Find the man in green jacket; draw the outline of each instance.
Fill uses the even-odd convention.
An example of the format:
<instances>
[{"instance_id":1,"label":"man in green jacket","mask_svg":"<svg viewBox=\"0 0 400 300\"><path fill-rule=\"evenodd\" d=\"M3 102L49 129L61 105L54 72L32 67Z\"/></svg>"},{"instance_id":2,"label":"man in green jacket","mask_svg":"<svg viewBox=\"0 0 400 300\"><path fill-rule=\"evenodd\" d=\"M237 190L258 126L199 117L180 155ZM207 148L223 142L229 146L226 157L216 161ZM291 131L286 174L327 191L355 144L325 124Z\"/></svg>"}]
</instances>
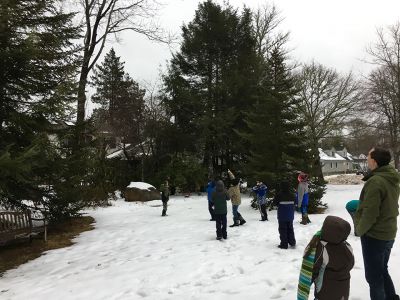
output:
<instances>
[{"instance_id":1,"label":"man in green jacket","mask_svg":"<svg viewBox=\"0 0 400 300\"><path fill-rule=\"evenodd\" d=\"M396 170L388 164L391 160L391 155L389 151L381 148L375 147L370 150L368 156L368 166L371 172L362 179L366 182L360 194L360 203L354 218L357 235L361 237L361 241L365 272L365 276L370 288L370 296L371 300L398 300L400 299L396 292L391 278L388 271L388 263L396 235L397 231L397 217L399 213L398 203L400 191L400 176Z\"/></svg>"}]
</instances>

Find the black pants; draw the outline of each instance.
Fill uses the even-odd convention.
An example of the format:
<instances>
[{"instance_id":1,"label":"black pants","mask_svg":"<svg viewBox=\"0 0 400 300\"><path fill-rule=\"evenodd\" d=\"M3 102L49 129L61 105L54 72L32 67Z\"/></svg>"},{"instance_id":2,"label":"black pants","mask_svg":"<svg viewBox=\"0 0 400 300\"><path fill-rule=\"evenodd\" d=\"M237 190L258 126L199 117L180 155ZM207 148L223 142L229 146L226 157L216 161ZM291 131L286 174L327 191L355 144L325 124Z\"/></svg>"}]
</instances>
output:
<instances>
[{"instance_id":1,"label":"black pants","mask_svg":"<svg viewBox=\"0 0 400 300\"><path fill-rule=\"evenodd\" d=\"M279 226L280 242L280 246L283 248L287 248L289 243L293 247L296 243L293 226L293 221L279 221Z\"/></svg>"},{"instance_id":2,"label":"black pants","mask_svg":"<svg viewBox=\"0 0 400 300\"><path fill-rule=\"evenodd\" d=\"M266 208L266 204L261 204L260 207L261 218L264 219L268 219Z\"/></svg>"},{"instance_id":3,"label":"black pants","mask_svg":"<svg viewBox=\"0 0 400 300\"><path fill-rule=\"evenodd\" d=\"M167 211L169 197L166 197L162 196L162 200L163 206L162 215L165 216Z\"/></svg>"},{"instance_id":4,"label":"black pants","mask_svg":"<svg viewBox=\"0 0 400 300\"><path fill-rule=\"evenodd\" d=\"M227 215L225 214L215 214L216 226L216 233L217 237L226 238L227 236Z\"/></svg>"},{"instance_id":5,"label":"black pants","mask_svg":"<svg viewBox=\"0 0 400 300\"><path fill-rule=\"evenodd\" d=\"M208 201L208 208L211 218L211 219L215 220L214 211L213 207L212 202Z\"/></svg>"}]
</instances>

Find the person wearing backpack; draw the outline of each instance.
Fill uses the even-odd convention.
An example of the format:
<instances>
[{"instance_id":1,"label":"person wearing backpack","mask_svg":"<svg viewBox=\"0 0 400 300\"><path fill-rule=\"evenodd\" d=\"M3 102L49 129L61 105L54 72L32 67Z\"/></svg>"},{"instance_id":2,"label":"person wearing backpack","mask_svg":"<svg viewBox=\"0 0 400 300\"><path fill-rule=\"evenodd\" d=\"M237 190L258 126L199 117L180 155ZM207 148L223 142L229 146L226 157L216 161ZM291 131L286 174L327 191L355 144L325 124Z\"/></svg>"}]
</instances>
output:
<instances>
[{"instance_id":1,"label":"person wearing backpack","mask_svg":"<svg viewBox=\"0 0 400 300\"><path fill-rule=\"evenodd\" d=\"M354 265L354 258L352 249L350 245L346 240L351 231L351 227L349 223L340 217L332 216L327 216L320 231L316 233L307 246L304 253L301 268L298 287L297 300L308 300L311 285L314 284L314 300L348 300L350 291L350 272Z\"/></svg>"}]
</instances>

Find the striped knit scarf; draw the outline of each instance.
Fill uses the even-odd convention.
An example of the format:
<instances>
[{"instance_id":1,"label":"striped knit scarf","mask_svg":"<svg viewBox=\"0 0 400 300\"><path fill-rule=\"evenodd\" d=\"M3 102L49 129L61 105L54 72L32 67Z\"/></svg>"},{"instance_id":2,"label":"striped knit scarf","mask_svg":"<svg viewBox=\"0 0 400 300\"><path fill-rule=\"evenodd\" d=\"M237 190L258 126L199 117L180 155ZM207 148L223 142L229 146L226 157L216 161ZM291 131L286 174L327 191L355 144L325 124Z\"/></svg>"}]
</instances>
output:
<instances>
[{"instance_id":1,"label":"striped knit scarf","mask_svg":"<svg viewBox=\"0 0 400 300\"><path fill-rule=\"evenodd\" d=\"M302 262L299 279L297 295L297 300L308 300L310 289L312 283L312 279L314 262L315 258L316 248L320 240L321 233L319 230L314 236L306 248L305 251Z\"/></svg>"}]
</instances>

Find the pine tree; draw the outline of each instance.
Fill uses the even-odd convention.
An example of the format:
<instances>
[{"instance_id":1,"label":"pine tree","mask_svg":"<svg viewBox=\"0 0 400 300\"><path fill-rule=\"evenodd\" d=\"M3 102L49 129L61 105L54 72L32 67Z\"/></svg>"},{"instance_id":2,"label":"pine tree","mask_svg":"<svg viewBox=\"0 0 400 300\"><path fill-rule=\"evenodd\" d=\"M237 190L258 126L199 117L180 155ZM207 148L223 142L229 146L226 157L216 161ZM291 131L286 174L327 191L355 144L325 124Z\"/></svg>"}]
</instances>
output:
<instances>
[{"instance_id":1,"label":"pine tree","mask_svg":"<svg viewBox=\"0 0 400 300\"><path fill-rule=\"evenodd\" d=\"M169 113L174 117L174 126L178 132L177 139L178 151L200 152L203 158L203 165L211 172L225 170L242 157L246 148L241 137L236 134L235 129L244 128L243 111L253 103L254 88L257 83L257 69L258 59L255 48L255 40L252 34L252 23L250 10L246 9L240 14L228 4L223 7L210 1L200 3L193 20L182 28L183 42L180 50L171 61L168 73L164 80L167 96L165 100Z\"/></svg>"},{"instance_id":2,"label":"pine tree","mask_svg":"<svg viewBox=\"0 0 400 300\"><path fill-rule=\"evenodd\" d=\"M95 103L100 104L100 108L96 110L96 113L101 129L111 129L114 136L122 138L123 142L137 144L142 141L142 136L144 124L144 98L145 90L141 89L138 84L124 71L124 63L120 61L120 57L116 56L114 49L111 49L109 53L105 56L104 62L96 68L92 77L92 85L97 89L91 100Z\"/></svg>"},{"instance_id":3,"label":"pine tree","mask_svg":"<svg viewBox=\"0 0 400 300\"><path fill-rule=\"evenodd\" d=\"M259 96L258 100L255 104L252 111L247 114L246 121L250 131L241 134L248 139L250 150L250 154L248 158L247 169L254 179L262 180L270 186L275 186L278 180L284 179L291 179L293 182L295 177L293 172L300 169L305 170L307 152L304 140L304 125L295 108L297 89L296 91L294 78L290 71L283 53L280 48L275 48L265 62L264 74L259 91Z\"/></svg>"},{"instance_id":4,"label":"pine tree","mask_svg":"<svg viewBox=\"0 0 400 300\"><path fill-rule=\"evenodd\" d=\"M79 28L72 26L73 15L64 13L59 9L57 1L39 0L6 0L0 2L0 162L0 169L5 170L0 176L0 201L4 206L23 207L23 200L30 199L39 204L44 204L45 198L49 207L54 204L49 198L60 199L54 189L56 183L65 181L59 166L63 159L58 150L59 145L50 141L49 136L56 131L54 123L67 119L70 113L69 104L74 100L76 68L77 64L76 47L72 41L79 36Z\"/></svg>"},{"instance_id":5,"label":"pine tree","mask_svg":"<svg viewBox=\"0 0 400 300\"><path fill-rule=\"evenodd\" d=\"M66 111L66 105L74 100L73 79L76 69L76 48L73 44L73 39L78 37L79 29L72 26L71 19L73 15L59 12L54 1L35 0L31 1L23 1L5 0L0 3L0 27L0 73L0 140L1 146L13 142L16 134L23 136L36 129L40 129L43 124L43 119L48 120L60 119Z\"/></svg>"},{"instance_id":6,"label":"pine tree","mask_svg":"<svg viewBox=\"0 0 400 300\"><path fill-rule=\"evenodd\" d=\"M106 123L110 126L116 116L114 115L115 111L115 106L121 97L121 91L124 85L124 77L125 73L124 68L124 63L120 61L120 57L117 57L113 48L106 55L103 63L95 68L92 77L92 84L96 89L96 93L91 97L92 102L100 105L100 111L102 111L104 115L102 120L100 120L100 124Z\"/></svg>"}]
</instances>

